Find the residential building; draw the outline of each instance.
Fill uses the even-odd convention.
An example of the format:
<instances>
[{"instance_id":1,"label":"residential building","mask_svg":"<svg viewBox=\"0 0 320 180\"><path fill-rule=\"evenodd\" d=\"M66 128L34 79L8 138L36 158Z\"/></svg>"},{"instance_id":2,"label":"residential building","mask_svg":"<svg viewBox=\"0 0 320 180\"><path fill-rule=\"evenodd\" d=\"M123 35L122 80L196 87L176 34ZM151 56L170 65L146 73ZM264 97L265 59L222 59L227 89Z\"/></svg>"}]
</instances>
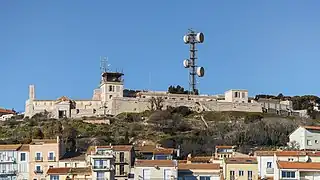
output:
<instances>
[{"instance_id":1,"label":"residential building","mask_svg":"<svg viewBox=\"0 0 320 180\"><path fill-rule=\"evenodd\" d=\"M0 145L0 177L6 179L17 179L18 174L17 173L17 168L18 170L17 163L17 152L18 150L21 146L21 144L8 144L4 145Z\"/></svg>"},{"instance_id":2,"label":"residential building","mask_svg":"<svg viewBox=\"0 0 320 180\"><path fill-rule=\"evenodd\" d=\"M222 171L220 169L220 164L204 163L191 163L193 164L187 163L179 163L178 166L178 180L191 180L189 179L196 180L220 180L221 178Z\"/></svg>"},{"instance_id":3,"label":"residential building","mask_svg":"<svg viewBox=\"0 0 320 180\"><path fill-rule=\"evenodd\" d=\"M175 149L171 148L166 148L158 146L150 145L141 145L143 146L138 146L134 147L134 151L135 151L137 155L136 158L139 159L158 160L172 160L175 155Z\"/></svg>"},{"instance_id":4,"label":"residential building","mask_svg":"<svg viewBox=\"0 0 320 180\"><path fill-rule=\"evenodd\" d=\"M106 179L111 180L115 178L115 154L111 147L106 147L100 146L102 147L94 147L93 151L92 149L88 150L86 160L87 160L87 164L91 167L92 171L92 178L100 180L104 180Z\"/></svg>"},{"instance_id":5,"label":"residential building","mask_svg":"<svg viewBox=\"0 0 320 180\"><path fill-rule=\"evenodd\" d=\"M6 109L0 108L0 117L3 115L13 114L14 115L17 113L13 110Z\"/></svg>"},{"instance_id":6,"label":"residential building","mask_svg":"<svg viewBox=\"0 0 320 180\"><path fill-rule=\"evenodd\" d=\"M53 168L49 168L46 174L47 174L47 180L91 180L92 178L91 173L91 168L85 167L79 167L75 168L69 167L55 167ZM106 180L104 179L99 179L102 180Z\"/></svg>"},{"instance_id":7,"label":"residential building","mask_svg":"<svg viewBox=\"0 0 320 180\"><path fill-rule=\"evenodd\" d=\"M17 179L20 180L28 180L29 178L29 144L23 144L18 150L17 155L18 175Z\"/></svg>"},{"instance_id":8,"label":"residential building","mask_svg":"<svg viewBox=\"0 0 320 180\"><path fill-rule=\"evenodd\" d=\"M293 144L297 143L299 149L302 150L320 150L320 126L301 126L299 127L289 135L289 143L293 143Z\"/></svg>"},{"instance_id":9,"label":"residential building","mask_svg":"<svg viewBox=\"0 0 320 180\"><path fill-rule=\"evenodd\" d=\"M59 166L57 167L69 167L74 168L83 167L87 167L86 156L85 154L76 152L67 152L60 158L59 162Z\"/></svg>"},{"instance_id":10,"label":"residential building","mask_svg":"<svg viewBox=\"0 0 320 180\"><path fill-rule=\"evenodd\" d=\"M278 161L275 167L275 178L273 179L286 180L316 180L320 179L320 163L318 162L292 162Z\"/></svg>"},{"instance_id":11,"label":"residential building","mask_svg":"<svg viewBox=\"0 0 320 180\"><path fill-rule=\"evenodd\" d=\"M228 146L223 145L219 146L216 146L215 149L215 158L217 159L221 159L233 157L235 153L235 146Z\"/></svg>"},{"instance_id":12,"label":"residential building","mask_svg":"<svg viewBox=\"0 0 320 180\"><path fill-rule=\"evenodd\" d=\"M258 173L260 177L266 179L275 177L276 171L275 173L275 168L277 161L290 162L320 162L320 152L310 151L256 151L255 154L256 157L258 162Z\"/></svg>"},{"instance_id":13,"label":"residential building","mask_svg":"<svg viewBox=\"0 0 320 180\"><path fill-rule=\"evenodd\" d=\"M223 171L223 175L225 179L226 180L258 180L258 163L256 159L257 158L228 158L224 160Z\"/></svg>"},{"instance_id":14,"label":"residential building","mask_svg":"<svg viewBox=\"0 0 320 180\"><path fill-rule=\"evenodd\" d=\"M246 90L238 90L232 89L225 92L225 98L226 102L241 103L248 103L248 91Z\"/></svg>"},{"instance_id":15,"label":"residential building","mask_svg":"<svg viewBox=\"0 0 320 180\"><path fill-rule=\"evenodd\" d=\"M93 146L89 147L87 152L91 151L95 151L95 149L100 148L107 148L112 150L115 154L115 179L120 180L124 180L129 178L127 177L131 177L134 175L132 174L131 173L131 169L134 165L135 154L132 145L112 145L108 146Z\"/></svg>"},{"instance_id":16,"label":"residential building","mask_svg":"<svg viewBox=\"0 0 320 180\"><path fill-rule=\"evenodd\" d=\"M30 151L29 158L30 164L29 179L32 180L39 180L46 179L45 175L48 169L54 167L58 167L58 163L59 159L65 152L65 147L63 143L58 136L57 139L33 139L29 146Z\"/></svg>"},{"instance_id":17,"label":"residential building","mask_svg":"<svg viewBox=\"0 0 320 180\"><path fill-rule=\"evenodd\" d=\"M177 179L178 177L178 164L176 160L136 160L135 162L134 175L134 179L137 180L146 180L157 179L168 180Z\"/></svg>"}]
</instances>

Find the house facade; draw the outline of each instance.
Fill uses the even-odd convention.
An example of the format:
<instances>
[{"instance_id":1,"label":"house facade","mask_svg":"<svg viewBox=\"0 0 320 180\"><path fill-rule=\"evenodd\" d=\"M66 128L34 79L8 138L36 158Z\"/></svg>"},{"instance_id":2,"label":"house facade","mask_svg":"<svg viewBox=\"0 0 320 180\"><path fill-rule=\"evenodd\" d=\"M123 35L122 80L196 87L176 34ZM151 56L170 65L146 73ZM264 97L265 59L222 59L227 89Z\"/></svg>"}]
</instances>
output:
<instances>
[{"instance_id":1,"label":"house facade","mask_svg":"<svg viewBox=\"0 0 320 180\"><path fill-rule=\"evenodd\" d=\"M225 180L258 180L258 163L256 159L257 158L228 158L224 160L223 171L223 173Z\"/></svg>"},{"instance_id":2,"label":"house facade","mask_svg":"<svg viewBox=\"0 0 320 180\"><path fill-rule=\"evenodd\" d=\"M28 180L29 178L29 145L27 144L22 144L17 153L17 161L18 169L17 167L18 172L18 176L17 179L20 180Z\"/></svg>"},{"instance_id":3,"label":"house facade","mask_svg":"<svg viewBox=\"0 0 320 180\"><path fill-rule=\"evenodd\" d=\"M92 175L92 172L90 168L84 167L73 168L69 167L63 167L65 168L57 167L53 167L55 168L50 168L48 169L46 179L49 180L91 180L92 178L91 173ZM100 180L104 180L106 179L102 179ZM97 180L99 180L98 178Z\"/></svg>"},{"instance_id":4,"label":"house facade","mask_svg":"<svg viewBox=\"0 0 320 180\"><path fill-rule=\"evenodd\" d=\"M206 163L179 163L178 166L178 180L220 180L221 178L222 172L220 169L220 164Z\"/></svg>"},{"instance_id":5,"label":"house facade","mask_svg":"<svg viewBox=\"0 0 320 180\"><path fill-rule=\"evenodd\" d=\"M297 143L299 149L302 150L320 150L320 126L301 126L299 127L289 135L289 138L290 142L288 143Z\"/></svg>"},{"instance_id":6,"label":"house facade","mask_svg":"<svg viewBox=\"0 0 320 180\"><path fill-rule=\"evenodd\" d=\"M19 144L10 145L6 144L8 145L0 145L0 176L4 178L5 179L17 179L18 175L18 168L17 164L18 154L18 149L19 149L21 145Z\"/></svg>"},{"instance_id":7,"label":"house facade","mask_svg":"<svg viewBox=\"0 0 320 180\"><path fill-rule=\"evenodd\" d=\"M29 146L30 151L29 156L30 167L28 168L30 169L29 174L29 178L33 180L39 180L46 179L46 173L49 168L58 167L59 163L58 164L59 159L64 153L64 146L62 142L58 136L57 139L33 139Z\"/></svg>"},{"instance_id":8,"label":"house facade","mask_svg":"<svg viewBox=\"0 0 320 180\"><path fill-rule=\"evenodd\" d=\"M177 179L178 177L178 164L176 160L136 160L135 162L134 175L134 180L146 180L157 179L168 180Z\"/></svg>"},{"instance_id":9,"label":"house facade","mask_svg":"<svg viewBox=\"0 0 320 180\"><path fill-rule=\"evenodd\" d=\"M86 157L85 154L75 153L71 153L67 152L60 158L58 167L69 167L74 168L83 167L87 167Z\"/></svg>"},{"instance_id":10,"label":"house facade","mask_svg":"<svg viewBox=\"0 0 320 180\"><path fill-rule=\"evenodd\" d=\"M92 150L88 151L87 156L87 163L92 170L92 178L95 179L110 179L110 180L115 178L115 154L111 147L104 147L100 146L102 147L96 147Z\"/></svg>"},{"instance_id":11,"label":"house facade","mask_svg":"<svg viewBox=\"0 0 320 180\"><path fill-rule=\"evenodd\" d=\"M292 162L278 161L275 167L275 175L274 179L279 179L283 180L287 179L294 180L315 180L320 179L320 163L318 162Z\"/></svg>"}]
</instances>

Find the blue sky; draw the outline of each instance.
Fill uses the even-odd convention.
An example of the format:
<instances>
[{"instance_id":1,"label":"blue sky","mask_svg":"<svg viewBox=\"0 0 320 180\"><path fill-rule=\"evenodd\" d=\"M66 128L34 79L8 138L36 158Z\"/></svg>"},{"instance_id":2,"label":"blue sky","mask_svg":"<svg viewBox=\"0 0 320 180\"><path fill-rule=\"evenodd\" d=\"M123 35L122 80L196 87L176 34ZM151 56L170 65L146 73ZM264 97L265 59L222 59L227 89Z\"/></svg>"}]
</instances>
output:
<instances>
[{"instance_id":1,"label":"blue sky","mask_svg":"<svg viewBox=\"0 0 320 180\"><path fill-rule=\"evenodd\" d=\"M219 94L229 89L248 89L250 95L263 93L272 94L283 93L287 95L319 94L320 88L317 82L320 56L320 10L320 1L276 0L263 1L249 0L219 1L163 0L159 1L141 0L94 1L74 0L37 1L30 0L26 1L0 1L0 73L1 77L0 94L0 106L24 110L25 101L28 97L28 84L35 84L37 99L54 99L64 95L77 99L91 98L93 90L97 87L100 79L99 56L108 56L112 69L123 69L125 76L125 87L132 89L166 90L169 85L177 85L188 86L188 71L183 68L182 61L189 56L188 46L183 43L182 37L190 27L203 32L205 36L205 43L198 45L198 65L206 67L206 75L199 80L198 86L201 93L212 94ZM151 80L149 84L149 74L151 74Z\"/></svg>"}]
</instances>

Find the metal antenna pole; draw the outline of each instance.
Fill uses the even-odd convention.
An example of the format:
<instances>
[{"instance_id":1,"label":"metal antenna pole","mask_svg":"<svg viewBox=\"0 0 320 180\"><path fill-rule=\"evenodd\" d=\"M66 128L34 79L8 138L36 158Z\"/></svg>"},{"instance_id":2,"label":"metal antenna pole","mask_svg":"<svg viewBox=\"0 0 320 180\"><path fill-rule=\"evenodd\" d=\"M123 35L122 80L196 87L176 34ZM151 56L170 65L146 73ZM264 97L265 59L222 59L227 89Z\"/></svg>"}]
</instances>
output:
<instances>
[{"instance_id":1,"label":"metal antenna pole","mask_svg":"<svg viewBox=\"0 0 320 180\"><path fill-rule=\"evenodd\" d=\"M191 62L190 69L190 77L191 81L190 83L192 91L193 96L194 95L196 91L196 58L195 51L196 53L195 43L190 43L190 64Z\"/></svg>"}]
</instances>

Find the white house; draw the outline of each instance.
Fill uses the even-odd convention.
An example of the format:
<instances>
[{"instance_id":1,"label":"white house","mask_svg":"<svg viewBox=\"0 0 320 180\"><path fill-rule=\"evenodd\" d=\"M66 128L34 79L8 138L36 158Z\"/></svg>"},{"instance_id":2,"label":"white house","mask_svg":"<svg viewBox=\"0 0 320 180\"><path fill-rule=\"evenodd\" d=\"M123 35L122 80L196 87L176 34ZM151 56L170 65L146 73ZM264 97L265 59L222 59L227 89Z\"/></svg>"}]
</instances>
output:
<instances>
[{"instance_id":1,"label":"white house","mask_svg":"<svg viewBox=\"0 0 320 180\"><path fill-rule=\"evenodd\" d=\"M17 153L18 153L17 156L18 174L17 179L20 180L28 180L29 178L29 145L27 144L23 144L19 149Z\"/></svg>"},{"instance_id":2,"label":"white house","mask_svg":"<svg viewBox=\"0 0 320 180\"><path fill-rule=\"evenodd\" d=\"M178 180L190 179L195 180L220 180L221 178L220 164L215 163L179 163L178 168Z\"/></svg>"},{"instance_id":3,"label":"white house","mask_svg":"<svg viewBox=\"0 0 320 180\"><path fill-rule=\"evenodd\" d=\"M266 179L269 178L275 177L276 171L277 162L279 161L284 162L316 162L320 163L320 152L310 151L257 151L256 150L255 155L257 157L258 165L258 172L259 176Z\"/></svg>"},{"instance_id":4,"label":"white house","mask_svg":"<svg viewBox=\"0 0 320 180\"><path fill-rule=\"evenodd\" d=\"M275 167L275 174L274 179L289 179L296 180L294 179L305 180L315 180L320 179L320 163L318 162L290 162L278 161Z\"/></svg>"},{"instance_id":5,"label":"white house","mask_svg":"<svg viewBox=\"0 0 320 180\"><path fill-rule=\"evenodd\" d=\"M20 144L16 144L12 145L7 144L5 145L0 145L0 172L1 178L8 179L17 179L18 174L17 169L17 152L21 145Z\"/></svg>"},{"instance_id":6,"label":"white house","mask_svg":"<svg viewBox=\"0 0 320 180\"><path fill-rule=\"evenodd\" d=\"M291 144L295 143L297 144L299 149L302 150L320 150L320 126L301 126L299 127L289 135L289 140Z\"/></svg>"},{"instance_id":7,"label":"white house","mask_svg":"<svg viewBox=\"0 0 320 180\"><path fill-rule=\"evenodd\" d=\"M155 179L170 180L177 179L178 175L178 165L176 160L136 160L135 164L134 173L134 179L137 180L146 180Z\"/></svg>"},{"instance_id":8,"label":"white house","mask_svg":"<svg viewBox=\"0 0 320 180\"><path fill-rule=\"evenodd\" d=\"M92 171L92 179L114 179L115 175L115 165L114 167L115 161L115 155L114 151L110 148L106 148L98 147L100 148L96 148L95 151L90 151L87 155L87 164L90 164Z\"/></svg>"}]
</instances>

